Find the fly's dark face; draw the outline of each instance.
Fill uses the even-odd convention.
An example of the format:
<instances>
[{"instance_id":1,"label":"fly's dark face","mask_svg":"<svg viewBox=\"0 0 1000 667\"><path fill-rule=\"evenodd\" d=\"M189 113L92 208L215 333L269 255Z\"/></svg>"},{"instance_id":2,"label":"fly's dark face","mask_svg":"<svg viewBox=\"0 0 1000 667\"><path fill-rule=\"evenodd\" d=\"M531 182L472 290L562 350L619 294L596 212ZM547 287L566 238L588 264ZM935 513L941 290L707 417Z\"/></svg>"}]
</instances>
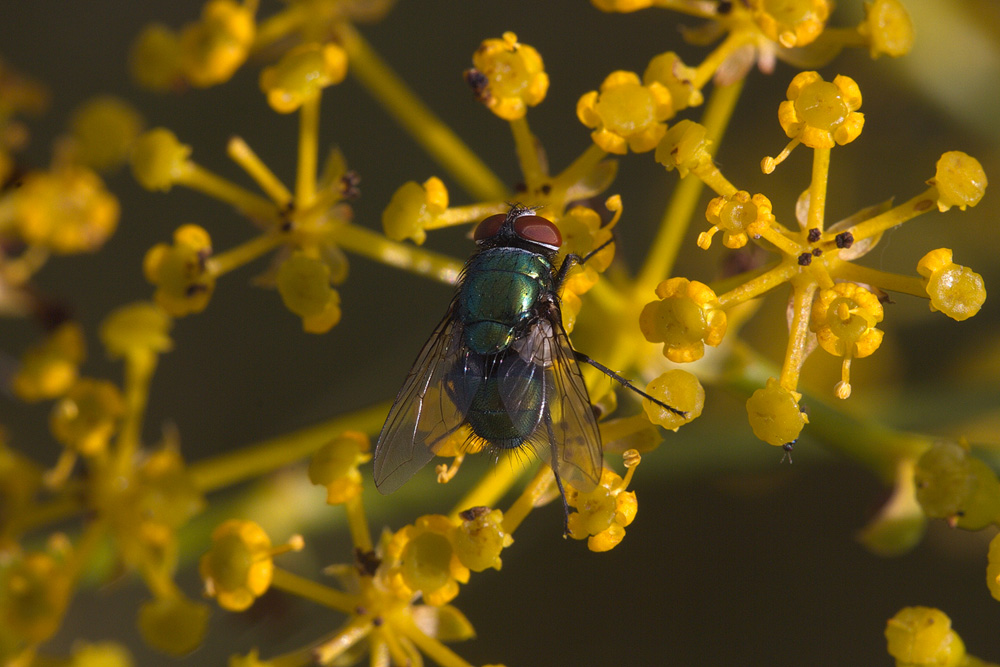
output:
<instances>
[{"instance_id":1,"label":"fly's dark face","mask_svg":"<svg viewBox=\"0 0 1000 667\"><path fill-rule=\"evenodd\" d=\"M600 435L578 362L583 359L644 396L624 379L572 349L562 325L558 290L573 263L582 263L587 259L569 255L557 270L553 263L562 243L558 227L529 208L515 206L507 213L490 216L480 223L474 235L478 250L468 261L448 312L425 344L393 404L375 447L374 470L376 487L385 494L395 490L432 459L451 434L467 423L475 440L497 451L529 447L549 460L560 489L566 480L583 492L592 489L599 481L603 465Z\"/></svg>"}]
</instances>

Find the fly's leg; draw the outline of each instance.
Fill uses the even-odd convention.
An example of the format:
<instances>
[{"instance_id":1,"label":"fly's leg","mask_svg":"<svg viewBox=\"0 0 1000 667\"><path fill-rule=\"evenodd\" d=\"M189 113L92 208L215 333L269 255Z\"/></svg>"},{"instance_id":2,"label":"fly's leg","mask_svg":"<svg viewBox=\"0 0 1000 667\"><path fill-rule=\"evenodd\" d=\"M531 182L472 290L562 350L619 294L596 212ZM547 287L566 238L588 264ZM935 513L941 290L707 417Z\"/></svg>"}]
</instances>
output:
<instances>
[{"instance_id":1,"label":"fly's leg","mask_svg":"<svg viewBox=\"0 0 1000 667\"><path fill-rule=\"evenodd\" d=\"M577 264L582 265L603 249L614 242L613 237L583 257L575 254L570 254L566 255L556 274L555 283L555 289L557 293L572 267Z\"/></svg>"},{"instance_id":2,"label":"fly's leg","mask_svg":"<svg viewBox=\"0 0 1000 667\"><path fill-rule=\"evenodd\" d=\"M651 396L639 388L626 378L591 358L585 354L576 350L572 350L578 362L582 362L587 363L628 389L649 400L663 408L685 419L689 416L687 412L675 408Z\"/></svg>"}]
</instances>

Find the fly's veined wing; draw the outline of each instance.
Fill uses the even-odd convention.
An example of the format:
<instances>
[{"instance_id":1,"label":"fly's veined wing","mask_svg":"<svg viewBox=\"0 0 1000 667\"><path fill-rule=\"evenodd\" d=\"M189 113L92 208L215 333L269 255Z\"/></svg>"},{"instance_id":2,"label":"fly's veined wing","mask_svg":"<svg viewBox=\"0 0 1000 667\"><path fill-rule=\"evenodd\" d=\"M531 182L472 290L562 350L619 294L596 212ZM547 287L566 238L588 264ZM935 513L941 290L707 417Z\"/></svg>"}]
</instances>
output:
<instances>
[{"instance_id":1,"label":"fly's veined wing","mask_svg":"<svg viewBox=\"0 0 1000 667\"><path fill-rule=\"evenodd\" d=\"M463 343L462 326L452 317L454 305L425 344L394 402L376 444L374 463L374 480L379 491L385 494L393 492L433 458L438 445L463 424L473 397L482 379L482 367L472 362Z\"/></svg>"},{"instance_id":2,"label":"fly's veined wing","mask_svg":"<svg viewBox=\"0 0 1000 667\"><path fill-rule=\"evenodd\" d=\"M511 370L500 378L500 391L506 407L517 412L527 399L523 388L527 376L540 378L543 400L541 419L531 440L535 442L549 442L552 457L551 464L562 480L585 492L592 490L599 482L603 464L601 441L597 423L577 360L567 336L561 325L561 318L557 308L552 307L548 317L540 318L530 329L527 335L519 339L513 346L524 365L511 364Z\"/></svg>"}]
</instances>

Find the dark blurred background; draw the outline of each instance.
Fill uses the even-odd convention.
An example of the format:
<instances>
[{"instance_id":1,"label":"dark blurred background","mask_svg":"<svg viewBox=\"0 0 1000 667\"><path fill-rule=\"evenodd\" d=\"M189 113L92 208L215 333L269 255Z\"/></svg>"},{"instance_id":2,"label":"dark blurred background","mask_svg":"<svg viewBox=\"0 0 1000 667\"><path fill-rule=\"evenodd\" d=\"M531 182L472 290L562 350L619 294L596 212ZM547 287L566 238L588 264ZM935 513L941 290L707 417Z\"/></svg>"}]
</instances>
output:
<instances>
[{"instance_id":1,"label":"dark blurred background","mask_svg":"<svg viewBox=\"0 0 1000 667\"><path fill-rule=\"evenodd\" d=\"M890 665L882 634L886 620L904 605L938 606L948 614L973 655L1000 661L1000 605L985 588L986 545L994 530L971 534L933 524L925 541L906 557L885 560L867 553L854 536L885 498L886 490L866 470L828 455L807 434L797 447L794 466L779 465L780 453L752 438L741 397L708 387L706 412L645 459L635 478L641 509L623 544L608 554L592 554L580 543L561 540L559 508L551 506L530 517L504 555L504 570L475 575L457 599L481 637L455 649L473 664ZM144 436L155 443L165 423L178 426L185 456L194 461L391 398L447 303L451 289L351 256L351 276L340 289L344 320L325 336L306 335L275 293L249 285L267 260L222 278L206 312L176 322L175 345L156 372ZM540 51L551 79L549 96L528 118L557 172L589 145L588 131L575 119L575 101L617 68L641 72L650 58L669 49L696 65L709 51L682 43L678 27L699 22L664 10L605 15L583 0L477 2L401 1L382 22L360 28L383 57L506 183L520 180L506 124L475 103L461 77L480 41L510 30ZM990 0L906 0L916 25L917 45L907 58L871 60L866 51L849 49L820 73L851 75L861 87L866 126L859 140L833 152L827 221L895 196L901 202L922 191L941 152L961 149L978 158L995 181L1000 173L1000 5ZM72 110L95 93L112 93L133 102L151 126L166 126L194 148L195 161L253 188L224 152L228 137L239 134L288 185L294 177L298 118L272 113L257 85L260 63L246 64L228 84L166 97L140 90L127 79L126 55L136 33L152 20L177 28L199 16L201 2L39 1L6 4L0 12L0 57L51 87L52 109L30 122L33 138L24 160L43 167ZM885 315L886 342L876 356L854 363L854 395L843 408L903 428L1000 445L1000 348L997 297L991 293L981 313L962 324L929 312L925 301L900 295ZM251 225L226 206L180 187L166 194L143 191L125 167L108 179L123 206L119 230L99 254L53 259L37 277L38 287L69 303L88 334L87 374L119 379L120 367L104 358L95 331L110 309L153 294L140 269L144 252L188 221L207 227L219 251L251 236ZM403 182L441 175L455 205L472 202L350 77L323 95L321 129L324 146L338 145L363 179L355 219L376 230L388 198ZM810 154L802 148L770 178L759 173L760 157L777 154L786 142L776 110L795 71L780 62L772 76L753 71L716 161L739 188L769 194L779 218L792 224L795 198L808 185ZM1000 284L997 194L989 189L977 209L929 214L887 233L865 264L911 274L923 253L944 245L985 278L988 292ZM272 591L248 613L236 615L214 609L207 645L179 664L223 664L227 655L259 645L263 658L301 645L340 624L337 615ZM219 495L245 515L266 522L292 505L283 494L299 493L312 509L273 538L305 530L309 550L282 562L310 577L323 565L350 558L340 510L324 508L321 489L303 488L298 470L275 488ZM141 646L134 628L134 609L148 595L137 582L120 581L81 593L51 649L65 652L76 638L123 640L143 665L178 664ZM626 213L619 228L620 258L637 267L676 180L645 155L628 155L610 192L622 193ZM397 528L420 513L445 512L460 489L435 490L426 474L392 498L369 496L375 525ZM11 431L13 445L49 466L59 451L47 433L48 405L25 406L0 396L0 422ZM784 341L784 292L770 297L744 334L778 362ZM707 281L714 277L724 249L698 250L693 241L705 225L700 216L692 226L676 274ZM828 393L839 376L839 361L819 351L807 362L803 385ZM0 322L0 350L14 357L42 334L32 321ZM462 229L432 234L427 246L463 258L471 249ZM861 2L844 1L830 24L851 26L861 18ZM200 585L190 562L179 577L188 594L197 596ZM273 14L278 3L262 0L261 15ZM698 120L699 108L680 115Z\"/></svg>"}]
</instances>

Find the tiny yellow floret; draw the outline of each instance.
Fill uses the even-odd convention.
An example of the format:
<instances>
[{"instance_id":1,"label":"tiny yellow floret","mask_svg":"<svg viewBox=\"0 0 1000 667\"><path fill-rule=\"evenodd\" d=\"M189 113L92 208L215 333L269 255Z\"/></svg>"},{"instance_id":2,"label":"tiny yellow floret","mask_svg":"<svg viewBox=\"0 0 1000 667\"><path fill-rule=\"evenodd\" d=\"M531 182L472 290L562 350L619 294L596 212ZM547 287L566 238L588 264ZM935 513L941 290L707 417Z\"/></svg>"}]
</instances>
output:
<instances>
[{"instance_id":1,"label":"tiny yellow floret","mask_svg":"<svg viewBox=\"0 0 1000 667\"><path fill-rule=\"evenodd\" d=\"M865 3L865 19L858 25L858 32L869 44L870 55L873 59L885 54L895 58L905 55L911 50L915 37L913 24L905 7L899 0L875 0Z\"/></svg>"},{"instance_id":2,"label":"tiny yellow floret","mask_svg":"<svg viewBox=\"0 0 1000 667\"><path fill-rule=\"evenodd\" d=\"M278 270L276 280L277 288L286 307L291 311L302 318L304 330L309 333L324 333L339 322L341 315L339 294L331 285L331 269L325 262L301 251L294 253L281 264Z\"/></svg>"},{"instance_id":3,"label":"tiny yellow floret","mask_svg":"<svg viewBox=\"0 0 1000 667\"><path fill-rule=\"evenodd\" d=\"M152 302L142 301L120 307L111 312L101 323L99 333L101 341L110 356L116 358L150 352L159 354L171 350L174 345L169 333L174 321L164 310Z\"/></svg>"},{"instance_id":4,"label":"tiny yellow floret","mask_svg":"<svg viewBox=\"0 0 1000 667\"><path fill-rule=\"evenodd\" d=\"M132 77L140 86L153 91L164 92L180 87L183 81L183 74L181 70L181 48L180 35L162 24L152 24L145 27L133 43L129 55L129 67Z\"/></svg>"},{"instance_id":5,"label":"tiny yellow floret","mask_svg":"<svg viewBox=\"0 0 1000 667\"><path fill-rule=\"evenodd\" d=\"M134 177L145 188L149 190L169 191L175 182L191 169L189 158L192 149L189 145L181 144L174 133L165 128L155 128L140 136L133 147L130 160Z\"/></svg>"},{"instance_id":6,"label":"tiny yellow floret","mask_svg":"<svg viewBox=\"0 0 1000 667\"><path fill-rule=\"evenodd\" d=\"M633 522L637 513L637 500L635 492L625 490L632 477L635 465L633 463L624 479L608 468L603 469L599 485L589 492L580 492L571 485L567 485L567 504L577 510L569 515L567 522L570 536L577 540L588 539L588 549L595 552L602 552L610 550L619 544L625 536L625 528Z\"/></svg>"},{"instance_id":7,"label":"tiny yellow floret","mask_svg":"<svg viewBox=\"0 0 1000 667\"><path fill-rule=\"evenodd\" d=\"M187 654L200 646L207 631L210 609L206 604L177 596L167 596L148 601L141 605L138 615L138 627L143 640L152 647L169 655L177 657Z\"/></svg>"},{"instance_id":8,"label":"tiny yellow floret","mask_svg":"<svg viewBox=\"0 0 1000 667\"><path fill-rule=\"evenodd\" d=\"M316 451L311 458L308 470L309 480L316 485L325 486L327 490L327 503L332 505L344 503L359 496L362 490L363 482L358 466L370 460L370 440L365 434L348 430Z\"/></svg>"},{"instance_id":9,"label":"tiny yellow floret","mask_svg":"<svg viewBox=\"0 0 1000 667\"><path fill-rule=\"evenodd\" d=\"M765 388L757 389L746 404L750 424L756 437L774 446L782 446L793 442L797 439L808 419L799 406L800 394L782 387L777 378L769 378Z\"/></svg>"},{"instance_id":10,"label":"tiny yellow floret","mask_svg":"<svg viewBox=\"0 0 1000 667\"><path fill-rule=\"evenodd\" d=\"M100 176L87 167L68 165L49 171L31 172L23 178L20 186L11 196L14 218L23 239L29 244L43 246L55 253L70 254L95 251L101 248L117 227L120 209L117 198L109 192Z\"/></svg>"},{"instance_id":11,"label":"tiny yellow floret","mask_svg":"<svg viewBox=\"0 0 1000 667\"><path fill-rule=\"evenodd\" d=\"M925 288L930 299L930 310L940 311L956 321L962 321L977 314L985 301L986 293L984 281L981 275L952 261L952 250L945 248L939 248L928 253L918 262L917 271L925 280Z\"/></svg>"},{"instance_id":12,"label":"tiny yellow floret","mask_svg":"<svg viewBox=\"0 0 1000 667\"><path fill-rule=\"evenodd\" d=\"M500 556L501 550L513 544L513 537L503 529L503 514L501 510L482 507L475 507L461 513L462 522L452 528L451 539L456 554L463 565L475 572L481 572L489 568L500 570L502 563Z\"/></svg>"},{"instance_id":13,"label":"tiny yellow floret","mask_svg":"<svg viewBox=\"0 0 1000 667\"><path fill-rule=\"evenodd\" d=\"M888 653L897 660L897 665L926 665L930 667L958 667L964 664L967 658L964 645L960 637L951 628L951 619L938 609L924 607L905 607L888 621L885 631Z\"/></svg>"},{"instance_id":14,"label":"tiny yellow floret","mask_svg":"<svg viewBox=\"0 0 1000 667\"><path fill-rule=\"evenodd\" d=\"M820 346L832 355L862 358L870 355L880 346L884 332L874 327L883 319L883 308L876 295L855 283L843 282L835 284L831 289L821 290L811 312L811 328L816 333Z\"/></svg>"},{"instance_id":15,"label":"tiny yellow floret","mask_svg":"<svg viewBox=\"0 0 1000 667\"><path fill-rule=\"evenodd\" d=\"M835 145L844 145L859 137L864 123L864 116L856 110L861 106L862 98L859 88L852 78L841 75L836 76L832 83L824 81L814 70L800 73L794 77L787 90L787 100L779 105L779 121L787 136L813 148L831 148Z\"/></svg>"},{"instance_id":16,"label":"tiny yellow floret","mask_svg":"<svg viewBox=\"0 0 1000 667\"><path fill-rule=\"evenodd\" d=\"M643 399L642 404L647 416L651 422L668 429L675 431L681 426L690 422L701 415L705 401L705 391L697 377L691 373L680 369L673 369L662 374L650 382L646 387L646 392L657 399L688 414L684 417L666 409L647 399Z\"/></svg>"},{"instance_id":17,"label":"tiny yellow floret","mask_svg":"<svg viewBox=\"0 0 1000 667\"><path fill-rule=\"evenodd\" d=\"M385 553L389 566L387 577L388 584L401 599L410 600L415 592L421 592L426 603L437 607L446 604L459 593L459 584L468 582L471 570L462 563L451 542L453 524L447 517L440 515L426 515L421 517L412 525L406 526L395 533L386 545Z\"/></svg>"},{"instance_id":18,"label":"tiny yellow floret","mask_svg":"<svg viewBox=\"0 0 1000 667\"><path fill-rule=\"evenodd\" d=\"M207 87L228 81L249 55L256 31L253 8L230 0L210 0L203 7L200 21L185 26L180 33L180 66L187 81L197 87Z\"/></svg>"},{"instance_id":19,"label":"tiny yellow floret","mask_svg":"<svg viewBox=\"0 0 1000 667\"><path fill-rule=\"evenodd\" d=\"M66 447L86 456L96 456L106 451L110 438L114 435L125 412L124 400L118 388L109 381L81 377L73 386L53 407L50 420L50 427L54 436Z\"/></svg>"},{"instance_id":20,"label":"tiny yellow floret","mask_svg":"<svg viewBox=\"0 0 1000 667\"><path fill-rule=\"evenodd\" d=\"M41 343L28 349L21 358L20 365L11 381L13 391L23 400L33 402L55 398L65 393L77 379L79 367L85 357L85 342L82 328L78 323L70 321L60 325Z\"/></svg>"},{"instance_id":21,"label":"tiny yellow floret","mask_svg":"<svg viewBox=\"0 0 1000 667\"><path fill-rule=\"evenodd\" d=\"M700 359L704 354L705 345L716 346L722 341L727 325L726 313L719 308L716 295L707 285L681 277L675 277L660 283L655 290L660 300L647 303L640 316L640 328L646 339L654 343L664 343L663 355L676 363L685 363Z\"/></svg>"},{"instance_id":22,"label":"tiny yellow floret","mask_svg":"<svg viewBox=\"0 0 1000 667\"><path fill-rule=\"evenodd\" d=\"M625 154L630 149L634 152L646 152L654 149L667 131L666 120L673 116L670 91L660 83L653 81L644 86L636 73L618 70L612 73L602 83L599 91L592 91L582 96L577 103L577 116L584 125L595 130L590 134L595 144L608 153Z\"/></svg>"},{"instance_id":23,"label":"tiny yellow floret","mask_svg":"<svg viewBox=\"0 0 1000 667\"><path fill-rule=\"evenodd\" d=\"M937 202L939 210L943 212L955 206L964 211L969 206L975 206L982 198L988 183L985 171L979 161L961 151L951 151L943 154L936 164L936 174L928 183L937 189L938 197Z\"/></svg>"},{"instance_id":24,"label":"tiny yellow floret","mask_svg":"<svg viewBox=\"0 0 1000 667\"><path fill-rule=\"evenodd\" d=\"M664 86L670 93L673 112L675 114L687 108L701 105L703 101L703 96L700 90L696 89L693 82L696 76L696 70L685 65L677 54L673 52L666 52L651 59L643 75L643 83L648 86L651 82L657 82Z\"/></svg>"},{"instance_id":25,"label":"tiny yellow floret","mask_svg":"<svg viewBox=\"0 0 1000 667\"><path fill-rule=\"evenodd\" d=\"M776 41L786 48L801 47L813 42L823 31L833 4L831 0L747 0L753 17L762 31L768 38Z\"/></svg>"},{"instance_id":26,"label":"tiny yellow floret","mask_svg":"<svg viewBox=\"0 0 1000 667\"><path fill-rule=\"evenodd\" d=\"M712 158L708 149L713 143L706 138L707 132L705 126L689 120L685 119L673 125L666 133L658 144L654 156L657 162L664 165L668 171L676 168L680 177L685 177L689 172L694 171L711 162Z\"/></svg>"},{"instance_id":27,"label":"tiny yellow floret","mask_svg":"<svg viewBox=\"0 0 1000 667\"><path fill-rule=\"evenodd\" d=\"M304 103L319 97L323 88L340 83L345 78L347 70L347 55L343 48L336 44L307 43L292 49L275 65L264 69L260 76L260 89L266 94L269 105L278 113L289 113L298 109Z\"/></svg>"},{"instance_id":28,"label":"tiny yellow floret","mask_svg":"<svg viewBox=\"0 0 1000 667\"><path fill-rule=\"evenodd\" d=\"M158 305L171 316L178 317L203 311L210 299L215 285L215 276L208 271L206 263L212 252L211 240L206 230L196 225L188 224L180 227L174 232L174 245L158 244L148 251L143 262L144 273L148 281L157 286L154 297Z\"/></svg>"},{"instance_id":29,"label":"tiny yellow floret","mask_svg":"<svg viewBox=\"0 0 1000 667\"><path fill-rule=\"evenodd\" d=\"M438 177L431 177L422 184L411 181L406 183L396 190L382 214L383 230L388 238L399 241L409 238L419 245L426 239L426 227L447 209L449 201L448 192L443 182Z\"/></svg>"},{"instance_id":30,"label":"tiny yellow floret","mask_svg":"<svg viewBox=\"0 0 1000 667\"><path fill-rule=\"evenodd\" d=\"M216 598L220 606L231 611L241 611L247 608L270 587L273 574L272 544L266 532L254 522L231 519L219 525L212 533L212 549L201 557L199 568L208 595Z\"/></svg>"},{"instance_id":31,"label":"tiny yellow floret","mask_svg":"<svg viewBox=\"0 0 1000 667\"><path fill-rule=\"evenodd\" d=\"M502 37L484 40L473 55L474 77L467 73L467 78L478 82L476 89L477 97L497 116L509 121L521 118L526 114L527 107L535 106L544 100L549 86L549 79L540 54L531 46L519 43L514 32L505 32Z\"/></svg>"},{"instance_id":32,"label":"tiny yellow floret","mask_svg":"<svg viewBox=\"0 0 1000 667\"><path fill-rule=\"evenodd\" d=\"M99 96L88 101L74 112L71 122L72 135L75 142L74 149L74 158L97 170L105 170L117 167L128 158L132 146L143 129L143 118L133 106L115 96Z\"/></svg>"},{"instance_id":33,"label":"tiny yellow floret","mask_svg":"<svg viewBox=\"0 0 1000 667\"><path fill-rule=\"evenodd\" d=\"M730 196L719 196L710 201L706 211L706 218L712 225L709 231L701 234L698 239L698 246L704 249L710 248L712 238L719 230L723 231L723 244L728 248L735 249L743 247L748 242L748 232L753 233L753 226L769 225L774 219L772 204L768 198L762 194L751 195L745 191L739 191Z\"/></svg>"}]
</instances>

